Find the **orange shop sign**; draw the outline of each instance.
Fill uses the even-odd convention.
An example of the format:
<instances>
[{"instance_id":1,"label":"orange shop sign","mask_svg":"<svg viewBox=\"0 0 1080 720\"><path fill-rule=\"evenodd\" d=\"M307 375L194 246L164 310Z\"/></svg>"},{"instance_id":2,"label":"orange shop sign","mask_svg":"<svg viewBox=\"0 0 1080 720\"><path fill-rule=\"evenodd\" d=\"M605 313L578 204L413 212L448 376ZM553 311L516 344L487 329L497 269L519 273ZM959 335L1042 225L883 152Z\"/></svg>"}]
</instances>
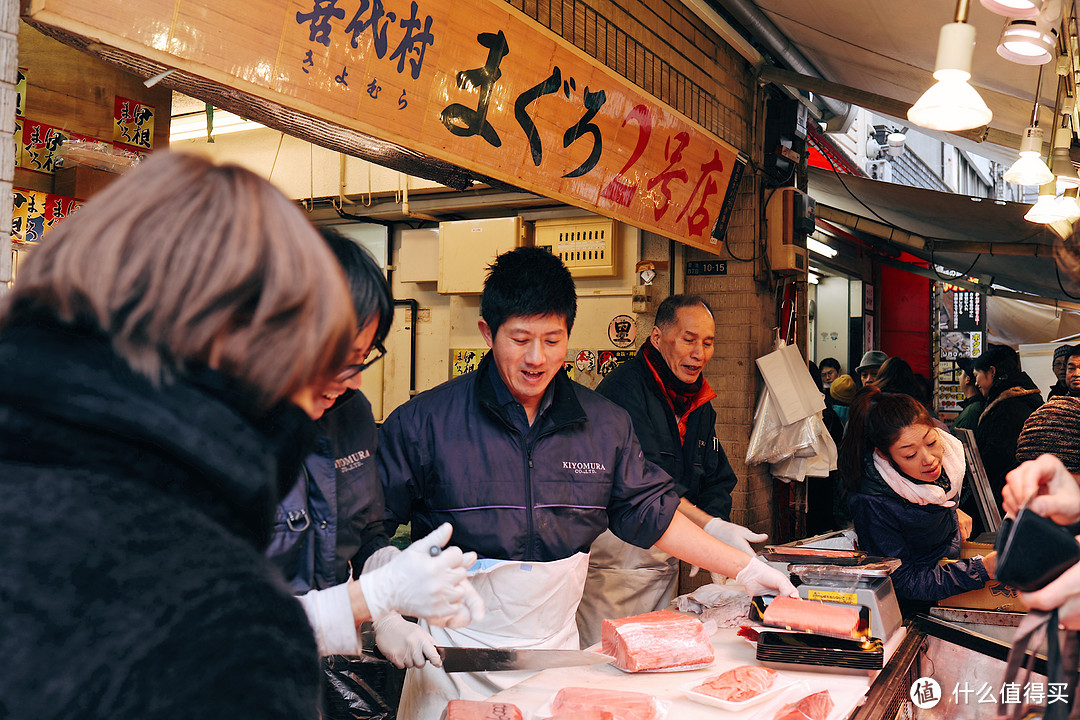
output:
<instances>
[{"instance_id":1,"label":"orange shop sign","mask_svg":"<svg viewBox=\"0 0 1080 720\"><path fill-rule=\"evenodd\" d=\"M555 198L707 250L717 250L747 158L743 154L501 0L247 0L231 3L208 0L32 0L29 14L35 19L279 104L440 159L539 194Z\"/></svg>"}]
</instances>

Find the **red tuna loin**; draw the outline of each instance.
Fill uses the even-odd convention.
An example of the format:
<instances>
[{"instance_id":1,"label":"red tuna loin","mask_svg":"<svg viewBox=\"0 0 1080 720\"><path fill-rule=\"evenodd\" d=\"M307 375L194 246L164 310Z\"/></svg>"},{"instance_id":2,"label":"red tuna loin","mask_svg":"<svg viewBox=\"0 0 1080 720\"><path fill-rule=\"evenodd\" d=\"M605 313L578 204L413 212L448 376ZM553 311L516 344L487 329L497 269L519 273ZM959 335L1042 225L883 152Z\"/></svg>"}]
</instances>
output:
<instances>
[{"instance_id":1,"label":"red tuna loin","mask_svg":"<svg viewBox=\"0 0 1080 720\"><path fill-rule=\"evenodd\" d=\"M568 687L559 690L552 704L552 710L556 717L565 714L594 710L600 710L609 713L612 720L659 720L661 715L659 705L654 697L647 694L630 691L619 691L596 688Z\"/></svg>"},{"instance_id":2,"label":"red tuna loin","mask_svg":"<svg viewBox=\"0 0 1080 720\"><path fill-rule=\"evenodd\" d=\"M518 707L509 703L503 703L465 700L450 700L442 716L442 720L523 720L523 715Z\"/></svg>"},{"instance_id":3,"label":"red tuna loin","mask_svg":"<svg viewBox=\"0 0 1080 720\"><path fill-rule=\"evenodd\" d=\"M731 669L693 688L693 691L731 702L743 702L758 695L772 687L777 677L777 672L771 669L753 665L746 665Z\"/></svg>"},{"instance_id":4,"label":"red tuna loin","mask_svg":"<svg viewBox=\"0 0 1080 720\"><path fill-rule=\"evenodd\" d=\"M614 716L611 712L600 710L585 710L581 711L572 711L559 713L551 716L546 720L614 720Z\"/></svg>"},{"instance_id":5,"label":"red tuna loin","mask_svg":"<svg viewBox=\"0 0 1080 720\"><path fill-rule=\"evenodd\" d=\"M708 635L700 620L666 610L660 610L644 614L618 619L603 621L601 635L603 653L613 656L615 666L625 671L632 672L706 665L714 661L714 652Z\"/></svg>"},{"instance_id":6,"label":"red tuna loin","mask_svg":"<svg viewBox=\"0 0 1080 720\"><path fill-rule=\"evenodd\" d=\"M798 701L787 705L779 710L773 720L826 720L834 706L832 698L827 690L806 696Z\"/></svg>"},{"instance_id":7,"label":"red tuna loin","mask_svg":"<svg viewBox=\"0 0 1080 720\"><path fill-rule=\"evenodd\" d=\"M768 625L855 638L860 637L860 606L844 606L787 597L775 597L763 612L763 623Z\"/></svg>"}]
</instances>

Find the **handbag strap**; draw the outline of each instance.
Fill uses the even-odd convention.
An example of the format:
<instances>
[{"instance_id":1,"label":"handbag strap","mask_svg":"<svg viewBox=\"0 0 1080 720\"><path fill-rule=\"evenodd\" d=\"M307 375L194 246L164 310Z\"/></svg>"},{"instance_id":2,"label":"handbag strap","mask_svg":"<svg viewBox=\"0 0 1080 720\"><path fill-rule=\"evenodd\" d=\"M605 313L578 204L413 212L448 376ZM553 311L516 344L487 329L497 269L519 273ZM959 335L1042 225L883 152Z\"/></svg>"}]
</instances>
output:
<instances>
[{"instance_id":1,"label":"handbag strap","mask_svg":"<svg viewBox=\"0 0 1080 720\"><path fill-rule=\"evenodd\" d=\"M1045 638L1047 649L1047 703L1043 716L1044 720L1066 720L1073 703L1077 681L1077 663L1080 658L1080 639L1075 632L1066 632L1063 644L1061 640L1057 609L1047 612L1031 611L1021 620L1008 656L1004 683L1016 682L1022 663L1024 668L1024 675L1019 684L1024 685L1029 682L1033 667L1036 653ZM1049 686L1064 687L1066 702L1050 702ZM1011 720L1019 720L1024 710L1024 703L1017 703L1010 714ZM999 713L1004 714L1004 696L999 701Z\"/></svg>"}]
</instances>

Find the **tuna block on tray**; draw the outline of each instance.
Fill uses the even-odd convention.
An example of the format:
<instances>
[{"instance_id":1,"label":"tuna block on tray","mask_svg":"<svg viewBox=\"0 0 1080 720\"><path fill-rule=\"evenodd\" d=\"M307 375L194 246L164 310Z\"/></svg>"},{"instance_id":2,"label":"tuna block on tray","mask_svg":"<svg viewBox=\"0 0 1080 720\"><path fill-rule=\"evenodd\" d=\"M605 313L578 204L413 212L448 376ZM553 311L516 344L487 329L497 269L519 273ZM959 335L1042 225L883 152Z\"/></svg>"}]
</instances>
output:
<instances>
[{"instance_id":1,"label":"tuna block on tray","mask_svg":"<svg viewBox=\"0 0 1080 720\"><path fill-rule=\"evenodd\" d=\"M786 597L774 597L766 608L762 616L762 622L767 625L811 632L839 637L858 638L866 634L865 628L861 627L860 606L846 606Z\"/></svg>"},{"instance_id":2,"label":"tuna block on tray","mask_svg":"<svg viewBox=\"0 0 1080 720\"><path fill-rule=\"evenodd\" d=\"M826 720L834 706L830 693L825 690L805 697L780 709L774 717L774 720Z\"/></svg>"},{"instance_id":3,"label":"tuna block on tray","mask_svg":"<svg viewBox=\"0 0 1080 720\"><path fill-rule=\"evenodd\" d=\"M744 702L768 690L776 680L778 673L772 669L754 665L745 665L732 669L712 678L693 688L695 692L731 702Z\"/></svg>"},{"instance_id":4,"label":"tuna block on tray","mask_svg":"<svg viewBox=\"0 0 1080 720\"><path fill-rule=\"evenodd\" d=\"M661 610L620 619L603 621L601 633L602 652L615 658L613 664L622 671L631 672L689 669L708 666L714 659L714 653L709 636L700 620L666 610Z\"/></svg>"},{"instance_id":5,"label":"tuna block on tray","mask_svg":"<svg viewBox=\"0 0 1080 720\"><path fill-rule=\"evenodd\" d=\"M552 712L554 717L578 718L577 713L599 711L608 714L611 720L662 720L666 713L656 698L644 693L597 688L567 687L558 691L552 703ZM591 717L582 714L582 718Z\"/></svg>"},{"instance_id":6,"label":"tuna block on tray","mask_svg":"<svg viewBox=\"0 0 1080 720\"><path fill-rule=\"evenodd\" d=\"M523 720L523 715L518 707L509 703L462 700L451 700L444 711L441 720Z\"/></svg>"}]
</instances>

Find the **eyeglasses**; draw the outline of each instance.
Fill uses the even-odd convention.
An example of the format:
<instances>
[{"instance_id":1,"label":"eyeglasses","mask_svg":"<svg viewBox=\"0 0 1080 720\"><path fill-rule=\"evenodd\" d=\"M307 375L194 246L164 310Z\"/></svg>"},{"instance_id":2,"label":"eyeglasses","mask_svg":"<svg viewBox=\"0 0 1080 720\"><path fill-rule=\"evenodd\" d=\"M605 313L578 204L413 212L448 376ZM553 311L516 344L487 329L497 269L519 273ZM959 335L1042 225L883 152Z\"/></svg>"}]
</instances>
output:
<instances>
[{"instance_id":1,"label":"eyeglasses","mask_svg":"<svg viewBox=\"0 0 1080 720\"><path fill-rule=\"evenodd\" d=\"M334 382L344 382L352 378L382 358L387 353L382 343L376 342L369 352L364 362L357 364L346 365L334 378Z\"/></svg>"}]
</instances>

